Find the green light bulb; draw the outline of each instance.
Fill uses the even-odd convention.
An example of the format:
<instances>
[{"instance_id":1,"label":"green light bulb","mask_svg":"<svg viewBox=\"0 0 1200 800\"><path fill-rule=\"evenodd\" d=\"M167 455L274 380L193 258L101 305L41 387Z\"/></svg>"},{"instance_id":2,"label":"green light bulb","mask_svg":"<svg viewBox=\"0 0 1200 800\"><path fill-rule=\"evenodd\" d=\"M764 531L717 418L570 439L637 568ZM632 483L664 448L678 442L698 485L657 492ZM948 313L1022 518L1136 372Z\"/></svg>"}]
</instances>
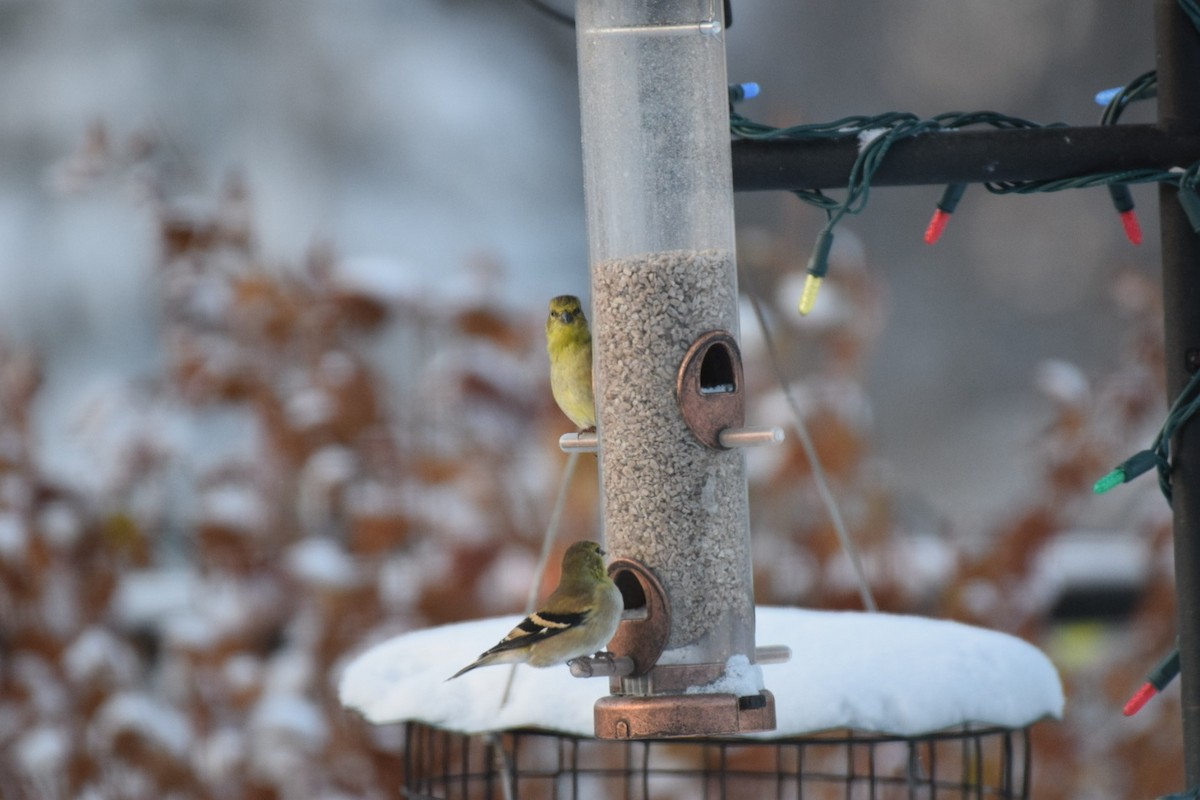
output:
<instances>
[{"instance_id":1,"label":"green light bulb","mask_svg":"<svg viewBox=\"0 0 1200 800\"><path fill-rule=\"evenodd\" d=\"M1103 494L1115 487L1125 482L1126 478L1125 471L1121 468L1117 468L1107 474L1095 483L1093 489L1094 493L1098 495Z\"/></svg>"}]
</instances>

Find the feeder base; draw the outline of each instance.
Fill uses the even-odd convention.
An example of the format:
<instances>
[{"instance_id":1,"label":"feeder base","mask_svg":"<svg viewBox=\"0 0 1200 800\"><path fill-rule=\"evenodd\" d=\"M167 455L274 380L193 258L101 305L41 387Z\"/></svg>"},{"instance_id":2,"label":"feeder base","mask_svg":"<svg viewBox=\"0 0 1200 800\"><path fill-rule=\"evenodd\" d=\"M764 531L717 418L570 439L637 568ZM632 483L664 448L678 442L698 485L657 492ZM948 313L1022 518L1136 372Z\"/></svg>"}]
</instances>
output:
<instances>
[{"instance_id":1,"label":"feeder base","mask_svg":"<svg viewBox=\"0 0 1200 800\"><path fill-rule=\"evenodd\" d=\"M595 735L601 739L633 739L721 735L772 730L776 728L775 700L771 692L764 690L756 695L741 697L731 694L681 694L645 696L611 695L599 699L594 707Z\"/></svg>"}]
</instances>

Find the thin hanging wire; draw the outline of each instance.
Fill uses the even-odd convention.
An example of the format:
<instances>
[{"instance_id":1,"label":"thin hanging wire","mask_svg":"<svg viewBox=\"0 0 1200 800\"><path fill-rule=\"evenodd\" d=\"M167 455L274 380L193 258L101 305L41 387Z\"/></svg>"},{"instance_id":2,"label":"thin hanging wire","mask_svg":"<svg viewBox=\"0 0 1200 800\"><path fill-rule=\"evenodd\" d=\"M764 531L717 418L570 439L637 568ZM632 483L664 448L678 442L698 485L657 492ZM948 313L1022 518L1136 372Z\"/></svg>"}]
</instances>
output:
<instances>
[{"instance_id":1,"label":"thin hanging wire","mask_svg":"<svg viewBox=\"0 0 1200 800\"><path fill-rule=\"evenodd\" d=\"M515 800L513 786L515 782L514 778L515 772L514 766L510 761L509 756L503 745L503 741L499 735L493 732L487 735L488 742L492 746L495 757L495 761L501 773L501 783L504 800ZM516 744L514 738L514 749Z\"/></svg>"},{"instance_id":2,"label":"thin hanging wire","mask_svg":"<svg viewBox=\"0 0 1200 800\"><path fill-rule=\"evenodd\" d=\"M569 454L566 466L562 474L554 506L544 536L541 550L530 587L524 612L526 616L535 612L539 591L559 527L567 496L567 492L577 464L579 452L574 450ZM513 663L511 667L500 704L502 708L508 703L518 664Z\"/></svg>"},{"instance_id":3,"label":"thin hanging wire","mask_svg":"<svg viewBox=\"0 0 1200 800\"><path fill-rule=\"evenodd\" d=\"M526 4L532 7L540 13L554 21L565 26L573 29L575 26L575 21L572 16L551 6L542 0L525 0Z\"/></svg>"},{"instance_id":4,"label":"thin hanging wire","mask_svg":"<svg viewBox=\"0 0 1200 800\"><path fill-rule=\"evenodd\" d=\"M781 366L770 329L757 292L748 289L748 296L763 335L769 361L793 416L793 420L801 445L812 468L813 479L822 503L826 508L842 548L850 562L864 607L871 612L878 612L878 607L865 574L857 548L851 537L829 485L818 454L804 421L803 415Z\"/></svg>"}]
</instances>

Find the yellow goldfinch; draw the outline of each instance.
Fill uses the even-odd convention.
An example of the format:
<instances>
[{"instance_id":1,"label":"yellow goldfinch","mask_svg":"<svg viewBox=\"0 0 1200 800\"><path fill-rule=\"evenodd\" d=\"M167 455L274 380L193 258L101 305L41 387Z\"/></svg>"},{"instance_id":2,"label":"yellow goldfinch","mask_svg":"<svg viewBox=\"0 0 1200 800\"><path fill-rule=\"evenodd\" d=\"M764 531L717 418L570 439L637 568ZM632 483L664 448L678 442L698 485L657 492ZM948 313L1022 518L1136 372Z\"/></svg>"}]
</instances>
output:
<instances>
[{"instance_id":1,"label":"yellow goldfinch","mask_svg":"<svg viewBox=\"0 0 1200 800\"><path fill-rule=\"evenodd\" d=\"M478 667L504 663L526 663L535 667L548 667L602 650L615 634L624 606L620 591L608 576L599 544L583 540L572 545L564 555L560 583L539 611L525 618L496 645L483 653L472 663L451 676L450 680Z\"/></svg>"},{"instance_id":2,"label":"yellow goldfinch","mask_svg":"<svg viewBox=\"0 0 1200 800\"><path fill-rule=\"evenodd\" d=\"M549 314L546 325L547 345L551 369L551 387L554 398L559 407L581 431L595 429L596 417L592 378L592 341L589 327L578 298L569 294L552 298L549 305Z\"/></svg>"}]
</instances>

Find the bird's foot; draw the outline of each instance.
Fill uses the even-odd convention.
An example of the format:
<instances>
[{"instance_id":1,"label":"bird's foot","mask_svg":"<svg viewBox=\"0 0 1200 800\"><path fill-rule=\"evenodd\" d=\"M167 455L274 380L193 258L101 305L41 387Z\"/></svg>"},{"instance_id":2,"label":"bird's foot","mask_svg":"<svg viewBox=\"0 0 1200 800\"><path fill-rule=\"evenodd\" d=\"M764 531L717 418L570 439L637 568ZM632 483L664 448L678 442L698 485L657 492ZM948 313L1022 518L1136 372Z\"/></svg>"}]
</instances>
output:
<instances>
[{"instance_id":1,"label":"bird's foot","mask_svg":"<svg viewBox=\"0 0 1200 800\"><path fill-rule=\"evenodd\" d=\"M590 657L595 662L602 662L610 672L615 671L616 663L616 658L614 654L608 651L599 651Z\"/></svg>"}]
</instances>

